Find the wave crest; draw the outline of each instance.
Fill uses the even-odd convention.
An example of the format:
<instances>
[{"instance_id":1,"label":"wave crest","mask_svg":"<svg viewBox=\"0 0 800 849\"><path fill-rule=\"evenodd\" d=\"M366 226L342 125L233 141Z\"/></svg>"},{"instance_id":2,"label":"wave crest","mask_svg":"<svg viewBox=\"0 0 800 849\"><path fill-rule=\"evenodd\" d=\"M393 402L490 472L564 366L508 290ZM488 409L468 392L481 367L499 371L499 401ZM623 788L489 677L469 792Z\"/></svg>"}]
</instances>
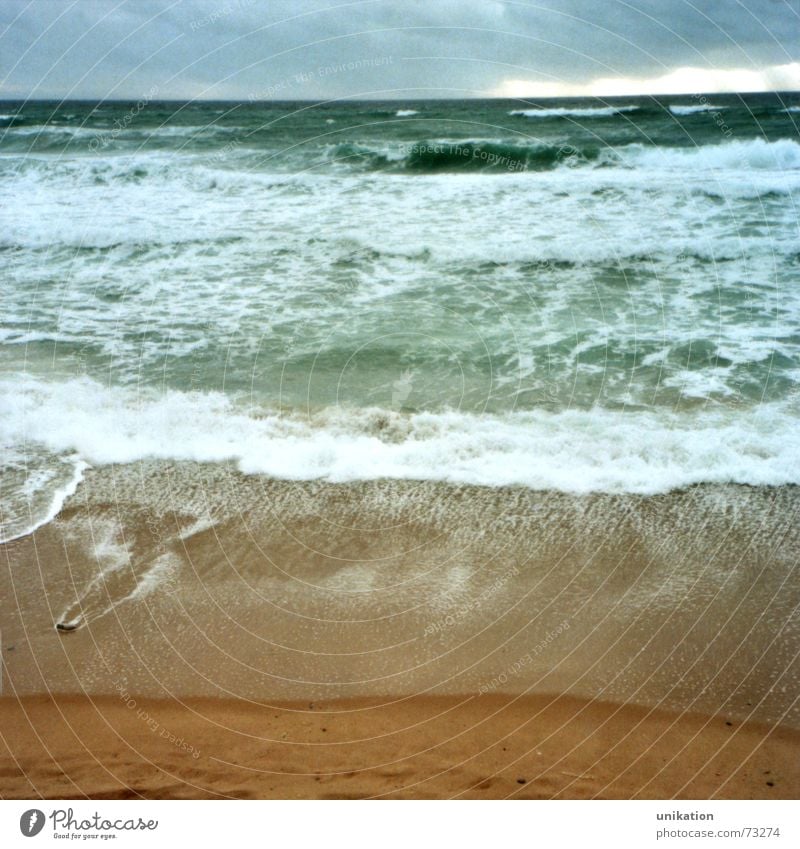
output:
<instances>
[{"instance_id":1,"label":"wave crest","mask_svg":"<svg viewBox=\"0 0 800 849\"><path fill-rule=\"evenodd\" d=\"M409 145L375 147L365 144L342 143L329 148L323 163L349 166L358 170L391 171L423 173L472 171L505 172L547 171L562 167L643 169L649 171L655 168L673 169L680 168L686 172L723 170L788 171L800 169L800 143L792 139L733 141L694 147L671 147L649 146L638 143L615 147L586 144L579 146L567 143L558 145L535 142L439 139L419 141Z\"/></svg>"},{"instance_id":2,"label":"wave crest","mask_svg":"<svg viewBox=\"0 0 800 849\"><path fill-rule=\"evenodd\" d=\"M271 410L238 407L222 395L171 391L160 395L108 388L86 378L57 383L24 378L4 382L1 435L7 444L30 439L53 453L98 465L134 462L145 458L235 463L242 472L292 480L320 479L335 482L389 478L500 486L513 485L578 493L600 491L651 494L708 482L759 485L800 484L800 439L791 402L775 402L745 409L739 407L689 412L594 409L536 410L498 415L478 415L459 412L404 414L384 409L327 408L307 416L283 415Z\"/></svg>"},{"instance_id":3,"label":"wave crest","mask_svg":"<svg viewBox=\"0 0 800 849\"><path fill-rule=\"evenodd\" d=\"M515 110L510 111L509 116L542 119L551 118L591 118L612 117L624 113L638 111L640 107L633 105L628 106L588 107L562 107Z\"/></svg>"}]
</instances>

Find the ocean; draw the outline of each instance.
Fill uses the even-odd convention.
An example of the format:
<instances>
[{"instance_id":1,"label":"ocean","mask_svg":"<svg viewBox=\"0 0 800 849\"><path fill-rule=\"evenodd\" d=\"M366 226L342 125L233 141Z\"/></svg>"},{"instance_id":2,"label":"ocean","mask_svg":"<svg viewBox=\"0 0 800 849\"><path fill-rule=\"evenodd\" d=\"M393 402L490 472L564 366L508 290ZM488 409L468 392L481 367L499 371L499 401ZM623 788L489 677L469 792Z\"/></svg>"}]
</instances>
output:
<instances>
[{"instance_id":1,"label":"ocean","mask_svg":"<svg viewBox=\"0 0 800 849\"><path fill-rule=\"evenodd\" d=\"M380 692L411 687L478 688L502 674L516 686L596 693L617 699L748 712L755 678L767 696L756 717L776 721L796 714L799 585L796 488L800 480L800 93L546 101L282 102L0 102L0 247L3 307L0 328L1 535L11 556L16 605L3 624L5 633L36 621L51 640L54 622L89 631L176 621L193 605L181 648L187 692L216 692L200 672L211 654L236 655L225 688L239 692ZM519 665L504 636L526 628L559 648ZM77 673L83 687L108 690L87 657L82 674L52 664L49 682ZM151 691L163 644L155 637L138 687ZM225 649L197 645L199 621L211 622ZM21 689L39 687L38 673L19 672ZM305 653L311 672L296 675L296 653ZM595 677L594 648L611 653Z\"/></svg>"}]
</instances>

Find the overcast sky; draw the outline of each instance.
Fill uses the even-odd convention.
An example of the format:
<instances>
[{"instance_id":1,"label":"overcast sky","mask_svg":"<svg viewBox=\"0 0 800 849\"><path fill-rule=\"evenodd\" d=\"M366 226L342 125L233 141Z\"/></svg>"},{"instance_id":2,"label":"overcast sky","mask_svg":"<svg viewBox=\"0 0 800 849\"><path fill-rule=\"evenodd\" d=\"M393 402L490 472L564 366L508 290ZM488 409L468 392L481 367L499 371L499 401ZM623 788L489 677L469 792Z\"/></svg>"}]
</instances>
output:
<instances>
[{"instance_id":1,"label":"overcast sky","mask_svg":"<svg viewBox=\"0 0 800 849\"><path fill-rule=\"evenodd\" d=\"M111 98L323 99L342 97L459 97L500 95L523 96L686 92L732 90L800 89L800 2L793 0L508 0L230 0L0 0L0 97Z\"/></svg>"}]
</instances>

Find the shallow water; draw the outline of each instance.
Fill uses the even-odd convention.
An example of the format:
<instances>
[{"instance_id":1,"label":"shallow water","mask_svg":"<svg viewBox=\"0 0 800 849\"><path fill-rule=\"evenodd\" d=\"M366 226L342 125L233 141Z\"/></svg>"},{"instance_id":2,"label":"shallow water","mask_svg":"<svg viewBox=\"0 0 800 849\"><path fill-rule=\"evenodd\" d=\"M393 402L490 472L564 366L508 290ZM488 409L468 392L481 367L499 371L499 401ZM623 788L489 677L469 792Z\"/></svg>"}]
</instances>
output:
<instances>
[{"instance_id":1,"label":"shallow water","mask_svg":"<svg viewBox=\"0 0 800 849\"><path fill-rule=\"evenodd\" d=\"M239 470L286 479L420 479L577 492L662 492L703 482L781 485L799 482L797 198L800 173L796 94L628 99L613 101L278 104L169 104L88 104L4 103L0 109L0 239L4 281L0 355L3 460L2 537L9 539L48 519L80 479L82 464L124 463L149 458L237 463Z\"/></svg>"},{"instance_id":2,"label":"shallow water","mask_svg":"<svg viewBox=\"0 0 800 849\"><path fill-rule=\"evenodd\" d=\"M457 487L429 482L295 483L244 475L224 465L146 463L92 471L58 519L30 537L5 545L9 566L2 576L6 610L7 677L18 691L58 690L109 693L120 679L136 694L234 695L251 698L322 699L364 694L554 692L797 725L798 660L797 489L706 485L661 496L548 494L523 488ZM56 621L80 626L70 634L56 633Z\"/></svg>"}]
</instances>

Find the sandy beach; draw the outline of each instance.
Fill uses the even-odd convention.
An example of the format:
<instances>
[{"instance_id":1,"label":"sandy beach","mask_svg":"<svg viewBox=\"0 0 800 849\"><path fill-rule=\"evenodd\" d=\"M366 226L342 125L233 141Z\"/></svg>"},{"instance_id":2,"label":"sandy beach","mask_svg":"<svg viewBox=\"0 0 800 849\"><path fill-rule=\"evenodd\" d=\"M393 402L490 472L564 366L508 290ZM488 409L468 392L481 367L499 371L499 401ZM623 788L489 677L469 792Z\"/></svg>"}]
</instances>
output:
<instances>
[{"instance_id":1,"label":"sandy beach","mask_svg":"<svg viewBox=\"0 0 800 849\"><path fill-rule=\"evenodd\" d=\"M8 302L0 347L0 740L0 796L19 798L796 798L800 792L800 552L796 212L800 153L792 117L780 98L729 96L715 105L741 133L734 146L687 99L638 97L535 107L503 100L322 104L317 108L247 102L218 113L208 104L150 103L139 128L86 149L126 107L8 105L4 222Z\"/></svg>"},{"instance_id":2,"label":"sandy beach","mask_svg":"<svg viewBox=\"0 0 800 849\"><path fill-rule=\"evenodd\" d=\"M3 745L0 798L152 798L345 798L694 799L795 799L800 789L800 735L796 731L691 714L683 715L563 697L429 697L270 704L215 699L141 700L121 694L117 697L58 696L0 699L0 734Z\"/></svg>"},{"instance_id":3,"label":"sandy beach","mask_svg":"<svg viewBox=\"0 0 800 849\"><path fill-rule=\"evenodd\" d=\"M0 797L64 798L368 798L795 798L800 790L800 735L795 694L798 671L794 584L796 495L792 489L699 488L658 498L601 497L573 498L550 493L381 482L370 485L319 485L252 479L222 467L143 465L89 471L78 493L52 523L1 548L0 595L4 598ZM204 499L204 519L170 509Z\"/></svg>"},{"instance_id":4,"label":"sandy beach","mask_svg":"<svg viewBox=\"0 0 800 849\"><path fill-rule=\"evenodd\" d=\"M370 827L334 829L331 817L276 819L280 804L241 806L256 826L220 806L166 821L154 840L247 845L318 830L326 849L381 844L513 845L626 846L689 835L678 800L729 809L712 836L790 837L797 806L729 800L800 800L800 406L800 32L792 3L571 3L227 2L37 2L0 1L0 161L3 312L0 321L0 794L13 820L2 839L36 837L46 825L44 800L78 800L73 809L121 807L101 800L650 800L649 804L536 805L512 831L513 816L488 816L486 834L457 808L457 827L436 833L414 814ZM66 821L49 812L54 839L125 838L125 820Z\"/></svg>"}]
</instances>

